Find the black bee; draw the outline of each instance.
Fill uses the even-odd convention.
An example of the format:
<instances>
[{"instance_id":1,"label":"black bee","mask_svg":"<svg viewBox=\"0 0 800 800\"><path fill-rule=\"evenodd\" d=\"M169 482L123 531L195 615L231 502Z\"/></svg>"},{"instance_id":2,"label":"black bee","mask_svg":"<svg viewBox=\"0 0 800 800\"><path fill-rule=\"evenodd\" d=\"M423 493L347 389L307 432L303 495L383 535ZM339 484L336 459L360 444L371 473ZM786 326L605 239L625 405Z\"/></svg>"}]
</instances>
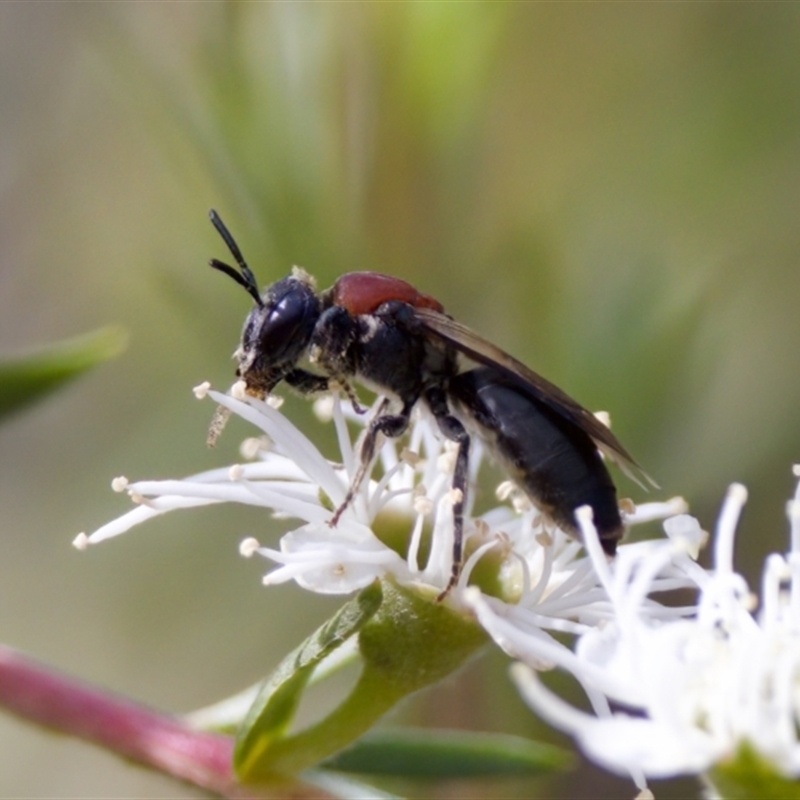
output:
<instances>
[{"instance_id":1,"label":"black bee","mask_svg":"<svg viewBox=\"0 0 800 800\"><path fill-rule=\"evenodd\" d=\"M599 451L628 468L642 471L607 426L558 388L500 349L447 315L439 302L399 279L373 272L355 272L342 275L331 288L317 293L311 278L300 270L259 292L255 279L233 238L214 210L209 217L229 248L241 271L213 258L209 263L244 287L256 303L243 327L236 374L245 382L249 394L264 398L282 381L306 395L340 387L355 402L352 379L396 400L396 408L379 413L368 425L361 446L359 469L342 505L334 513L330 523L334 526L353 498L374 457L379 436L398 437L408 429L412 409L421 400L430 409L443 435L458 445L452 485L458 492L453 506L454 524L453 572L442 598L458 581L462 559L463 513L471 433L478 435L534 504L565 531L579 538L573 511L583 505L591 506L602 547L612 557L624 532L614 484ZM459 353L481 365L463 372L458 366Z\"/></svg>"}]
</instances>

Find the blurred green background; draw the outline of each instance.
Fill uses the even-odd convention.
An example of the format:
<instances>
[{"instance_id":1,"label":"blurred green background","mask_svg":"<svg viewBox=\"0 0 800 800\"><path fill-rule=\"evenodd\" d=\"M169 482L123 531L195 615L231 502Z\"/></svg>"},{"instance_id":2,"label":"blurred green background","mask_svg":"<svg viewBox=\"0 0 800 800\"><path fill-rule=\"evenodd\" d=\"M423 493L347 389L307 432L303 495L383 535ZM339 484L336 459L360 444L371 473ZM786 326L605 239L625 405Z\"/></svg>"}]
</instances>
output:
<instances>
[{"instance_id":1,"label":"blurred green background","mask_svg":"<svg viewBox=\"0 0 800 800\"><path fill-rule=\"evenodd\" d=\"M215 452L204 447L212 405L195 401L190 388L205 379L224 387L233 379L231 357L249 301L241 289L206 267L208 257L229 255L206 219L208 207L218 208L263 284L301 264L327 286L344 270L373 269L401 276L440 299L455 316L527 362L590 408L609 410L619 437L670 495L683 494L707 528L730 481L746 483L751 497L740 531L736 563L758 588L762 557L786 544L785 501L794 488L790 468L800 457L798 338L800 331L800 7L794 4L212 3L3 4L0 8L0 346L4 354L115 322L130 329L127 353L0 428L0 638L68 671L156 705L181 712L211 702L260 678L339 604L290 587L261 588L263 565L241 560L235 547L245 534L272 542L282 528L251 510L230 507L172 515L80 556L69 542L129 507L108 488L111 477L175 477L234 461L246 427L234 421ZM80 744L55 738L0 716L0 796L186 796L187 791ZM543 729L507 685L506 660L494 652L399 713L401 720L539 735ZM632 797L633 786L584 765L578 773L536 787L519 783L442 785L416 794L466 797ZM284 408L323 442L331 439L301 399ZM693 796L693 783L656 784L657 797ZM642 491L620 476L620 493L642 500Z\"/></svg>"}]
</instances>

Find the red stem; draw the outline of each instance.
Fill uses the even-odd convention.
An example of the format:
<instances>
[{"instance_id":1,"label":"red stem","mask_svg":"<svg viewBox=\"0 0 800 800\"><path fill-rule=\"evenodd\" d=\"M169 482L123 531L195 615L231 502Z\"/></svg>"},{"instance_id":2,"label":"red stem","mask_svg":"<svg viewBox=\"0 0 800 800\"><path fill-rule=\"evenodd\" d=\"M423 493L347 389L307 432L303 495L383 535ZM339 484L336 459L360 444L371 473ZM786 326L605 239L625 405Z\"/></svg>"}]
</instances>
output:
<instances>
[{"instance_id":1,"label":"red stem","mask_svg":"<svg viewBox=\"0 0 800 800\"><path fill-rule=\"evenodd\" d=\"M172 716L155 711L111 693L103 692L54 671L7 647L0 645L0 706L29 721L91 742L124 757L197 786L228 797L245 795L238 786L232 769L233 742L229 737L193 730Z\"/></svg>"}]
</instances>

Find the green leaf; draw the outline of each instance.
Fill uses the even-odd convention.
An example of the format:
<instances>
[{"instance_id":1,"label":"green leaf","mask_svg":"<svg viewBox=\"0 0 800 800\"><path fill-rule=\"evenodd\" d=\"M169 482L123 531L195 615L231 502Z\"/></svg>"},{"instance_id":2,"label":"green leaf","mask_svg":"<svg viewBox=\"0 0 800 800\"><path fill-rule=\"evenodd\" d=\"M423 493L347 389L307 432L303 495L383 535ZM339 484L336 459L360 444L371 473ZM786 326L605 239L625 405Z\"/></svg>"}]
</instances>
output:
<instances>
[{"instance_id":1,"label":"green leaf","mask_svg":"<svg viewBox=\"0 0 800 800\"><path fill-rule=\"evenodd\" d=\"M234 754L234 766L240 776L244 778L254 772L265 759L267 751L285 732L291 722L303 692L315 669L323 660L363 627L379 608L382 601L382 586L376 582L363 590L285 659L263 685L244 722L237 738Z\"/></svg>"},{"instance_id":2,"label":"green leaf","mask_svg":"<svg viewBox=\"0 0 800 800\"><path fill-rule=\"evenodd\" d=\"M236 735L265 686L263 681L218 702L183 715L183 720L193 728L232 735ZM309 687L325 679L358 658L357 648L350 648L347 653L340 648L336 659L327 658L314 669L307 685Z\"/></svg>"},{"instance_id":3,"label":"green leaf","mask_svg":"<svg viewBox=\"0 0 800 800\"><path fill-rule=\"evenodd\" d=\"M0 361L0 417L5 416L31 403L96 365L117 356L126 346L127 334L122 328L112 326L40 348L27 354Z\"/></svg>"},{"instance_id":4,"label":"green leaf","mask_svg":"<svg viewBox=\"0 0 800 800\"><path fill-rule=\"evenodd\" d=\"M532 776L569 766L573 759L569 752L553 746L511 735L453 730L441 730L402 728L389 728L369 733L345 750L321 764L323 768L348 772L435 779L489 776Z\"/></svg>"},{"instance_id":5,"label":"green leaf","mask_svg":"<svg viewBox=\"0 0 800 800\"><path fill-rule=\"evenodd\" d=\"M744 744L738 750L735 757L716 765L706 776L716 792L716 795L724 800L752 800L756 798L769 798L769 800L794 800L800 796L800 782L781 775L771 763L763 758L748 744Z\"/></svg>"},{"instance_id":6,"label":"green leaf","mask_svg":"<svg viewBox=\"0 0 800 800\"><path fill-rule=\"evenodd\" d=\"M304 665L294 666L298 656L294 654L285 663L285 675L270 679L270 683L286 684L285 697L275 699L277 714L263 708L254 712L259 733L253 733L254 722L246 725L235 758L237 773L242 782L268 782L279 776L292 776L311 767L350 744L367 731L390 709L409 694L439 681L459 667L485 643L487 637L472 617L435 601L436 593L398 586L388 579L381 581L383 601L372 617L359 620L358 645L363 667L356 684L348 697L324 719L293 735L281 738L293 714L311 670L295 675Z\"/></svg>"}]
</instances>

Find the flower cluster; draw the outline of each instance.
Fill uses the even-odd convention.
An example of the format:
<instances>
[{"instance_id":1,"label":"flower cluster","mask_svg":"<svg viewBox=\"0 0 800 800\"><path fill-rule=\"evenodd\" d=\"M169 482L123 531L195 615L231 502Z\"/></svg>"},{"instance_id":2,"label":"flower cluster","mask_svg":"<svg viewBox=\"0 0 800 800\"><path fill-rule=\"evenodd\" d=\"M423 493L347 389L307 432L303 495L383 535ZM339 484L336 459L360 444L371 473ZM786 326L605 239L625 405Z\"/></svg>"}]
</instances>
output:
<instances>
[{"instance_id":1,"label":"flower cluster","mask_svg":"<svg viewBox=\"0 0 800 800\"><path fill-rule=\"evenodd\" d=\"M341 504L358 467L358 448L351 438L350 424L361 429L385 402L379 399L367 415L356 414L349 403L334 396L317 401L315 409L321 418L334 420L342 464L328 462L312 442L269 403L247 396L237 385L229 396L201 386L194 391L256 425L266 436L245 441L242 452L251 462L201 473L182 480L129 482L119 477L112 484L116 491L126 491L138 507L87 536L81 533L73 543L80 549L120 534L149 519L169 511L224 502L235 502L266 507L276 516L301 520L305 523L282 536L279 549L264 546L249 537L239 546L243 555L260 554L278 565L263 578L270 585L292 580L310 591L334 594L351 593L387 573L404 585L426 586L438 593L446 586L451 573L453 534L451 482L455 456L451 442L444 441L426 410L419 407L407 438L385 441L379 453L379 476L366 481L335 527L330 527L331 510ZM610 618L612 610L596 568L580 544L551 524L508 483L497 489L503 503L473 518L471 492L465 511L465 535L470 553L450 602L474 607L482 617L483 608L464 593L474 567L490 550L498 554L500 595L514 604L481 596L497 613L514 616L516 624L581 634ZM375 535L381 513L406 520L408 545L402 555ZM682 499L627 508L627 525L677 514L685 509ZM692 584L685 564L664 573L663 578L670 586ZM473 480L482 460L480 442L474 444L469 469ZM649 544L621 546L622 559L629 550L637 552ZM426 560L421 564L424 537L429 537ZM653 613L676 613L652 603Z\"/></svg>"},{"instance_id":2,"label":"flower cluster","mask_svg":"<svg viewBox=\"0 0 800 800\"><path fill-rule=\"evenodd\" d=\"M791 547L788 556L773 554L766 560L760 604L733 568L733 545L737 523L748 494L742 485L731 485L720 515L715 539L713 571L693 570L692 575L700 591L696 614L690 619L665 621L650 613L648 593L655 590L664 555L653 552L638 562L636 578L628 579L625 553L604 580L613 611L610 623L579 636L572 661L560 663L582 683L595 713L590 714L572 707L546 689L533 671L534 661L514 666L513 675L526 701L542 718L573 735L591 758L612 771L631 774L641 787L644 776L665 777L685 773L699 773L735 758L745 748L750 748L778 774L790 778L800 776L800 486L788 507L791 529ZM589 523L584 531L588 539L594 537ZM601 574L605 566L595 559Z\"/></svg>"},{"instance_id":3,"label":"flower cluster","mask_svg":"<svg viewBox=\"0 0 800 800\"><path fill-rule=\"evenodd\" d=\"M729 567L710 576L693 561L705 535L678 497L665 503L625 504L626 525L665 517L665 538L621 545L612 563L603 553L587 507L577 511L584 542L574 541L550 522L509 484L500 486L497 506L474 517L472 491L465 507L466 560L459 583L445 601L472 614L497 644L520 662L514 673L527 701L555 724L574 733L588 753L612 769L628 771L644 786L643 774L661 775L700 767L726 747L716 725L725 710L716 706L701 707L683 694L690 689L702 696L713 675L691 673L698 659L707 659L710 669L735 628L760 629L742 609L747 589ZM333 510L342 503L359 466L358 445L350 437L385 407L380 398L368 414L360 415L336 396L317 402L318 415L334 422L342 463L332 463L270 403L247 396L239 385L228 396L202 386L195 391L257 426L265 435L243 444L244 463L179 480L130 482L116 478L114 489L127 492L138 506L90 535L77 536L74 544L81 549L122 533L152 517L177 509L231 501L265 507L274 515L303 523L281 536L279 547L267 546L250 537L239 546L243 555L264 557L274 564L263 580L270 585L292 580L309 591L332 594L352 593L384 575L436 597L448 583L452 568L454 452L424 408L418 410L407 437L383 443L375 466L334 528L329 525ZM584 687L596 712L592 716L569 707L542 686L529 667L568 669ZM678 589L700 591L701 606L665 606L650 595ZM491 591L469 584L477 563L491 561L495 579ZM389 519L404 526L403 547L381 539L382 522ZM611 702L645 711L641 718L611 713ZM476 441L469 462L473 482L481 462L481 445ZM571 649L560 634L567 634L576 644Z\"/></svg>"}]
</instances>

